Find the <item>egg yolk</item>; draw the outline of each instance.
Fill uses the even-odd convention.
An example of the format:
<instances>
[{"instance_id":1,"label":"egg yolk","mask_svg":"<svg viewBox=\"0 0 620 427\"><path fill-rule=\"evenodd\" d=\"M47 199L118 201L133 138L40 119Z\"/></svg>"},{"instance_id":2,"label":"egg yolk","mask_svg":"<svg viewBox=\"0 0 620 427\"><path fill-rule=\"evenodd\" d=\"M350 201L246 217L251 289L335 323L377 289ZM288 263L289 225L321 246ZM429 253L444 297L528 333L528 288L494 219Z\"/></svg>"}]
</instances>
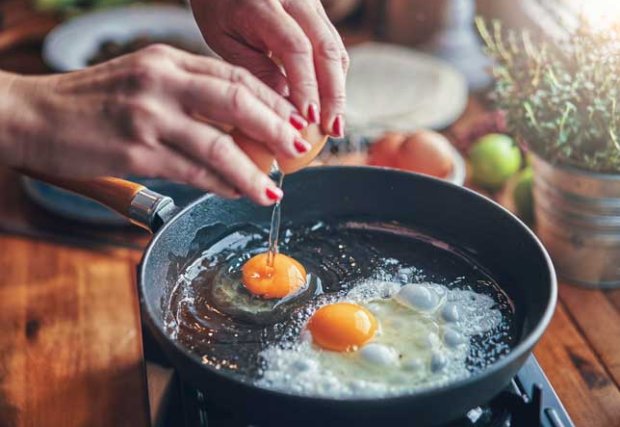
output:
<instances>
[{"instance_id":1,"label":"egg yolk","mask_svg":"<svg viewBox=\"0 0 620 427\"><path fill-rule=\"evenodd\" d=\"M340 302L321 307L311 317L308 324L308 328L312 335L313 342L325 349L341 352L354 350L362 346L372 339L376 332L378 323L373 314L365 308L356 304L344 302Z\"/></svg>"},{"instance_id":2,"label":"egg yolk","mask_svg":"<svg viewBox=\"0 0 620 427\"><path fill-rule=\"evenodd\" d=\"M242 267L242 283L249 292L255 295L268 299L282 298L294 293L300 289L306 283L306 272L303 266L297 261L292 258L282 254L276 254L273 261L273 265L268 265L268 253L261 253L249 259Z\"/></svg>"}]
</instances>

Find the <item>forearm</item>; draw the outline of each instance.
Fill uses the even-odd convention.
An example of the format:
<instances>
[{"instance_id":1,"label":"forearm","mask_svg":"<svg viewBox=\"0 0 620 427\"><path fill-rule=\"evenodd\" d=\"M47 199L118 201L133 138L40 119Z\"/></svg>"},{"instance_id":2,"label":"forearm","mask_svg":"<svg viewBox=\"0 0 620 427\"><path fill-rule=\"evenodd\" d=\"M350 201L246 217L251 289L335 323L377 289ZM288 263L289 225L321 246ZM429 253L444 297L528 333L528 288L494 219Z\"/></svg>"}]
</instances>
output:
<instances>
[{"instance_id":1,"label":"forearm","mask_svg":"<svg viewBox=\"0 0 620 427\"><path fill-rule=\"evenodd\" d=\"M0 72L0 166L28 169L53 175L81 178L109 175L136 175L148 177L159 177L190 184L226 197L237 197L242 194L263 205L270 205L282 196L282 192L235 143L233 138L195 116L205 117L207 121L227 123L264 145L275 156L297 158L313 147L299 134L300 115L289 102L262 83L248 72L220 61L160 45L152 46L97 66L74 72L48 76L22 76Z\"/></svg>"}]
</instances>

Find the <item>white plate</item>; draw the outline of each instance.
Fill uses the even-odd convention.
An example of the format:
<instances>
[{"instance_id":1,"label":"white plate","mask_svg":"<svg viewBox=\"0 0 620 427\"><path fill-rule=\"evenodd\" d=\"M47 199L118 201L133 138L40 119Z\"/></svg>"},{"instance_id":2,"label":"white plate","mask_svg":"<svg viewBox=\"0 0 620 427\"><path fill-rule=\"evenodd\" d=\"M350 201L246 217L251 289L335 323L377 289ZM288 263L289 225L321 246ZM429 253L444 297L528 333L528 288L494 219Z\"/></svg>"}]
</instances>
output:
<instances>
[{"instance_id":1,"label":"white plate","mask_svg":"<svg viewBox=\"0 0 620 427\"><path fill-rule=\"evenodd\" d=\"M81 69L87 66L88 60L96 54L102 41L111 40L121 42L128 41L138 36L143 35L162 37L171 36L187 42L191 45L203 46L205 54L213 55L212 51L206 45L190 10L184 7L169 5L133 5L135 6L118 7L81 15L58 26L49 33L45 39L43 47L43 59L51 68L57 71L71 71Z\"/></svg>"},{"instance_id":2,"label":"white plate","mask_svg":"<svg viewBox=\"0 0 620 427\"><path fill-rule=\"evenodd\" d=\"M463 75L446 62L412 49L393 45L377 43L366 43L349 49L351 64L347 80L347 124L351 132L371 138L376 137L385 131L413 131L420 128L441 129L453 123L465 110L468 94L467 83Z\"/></svg>"}]
</instances>

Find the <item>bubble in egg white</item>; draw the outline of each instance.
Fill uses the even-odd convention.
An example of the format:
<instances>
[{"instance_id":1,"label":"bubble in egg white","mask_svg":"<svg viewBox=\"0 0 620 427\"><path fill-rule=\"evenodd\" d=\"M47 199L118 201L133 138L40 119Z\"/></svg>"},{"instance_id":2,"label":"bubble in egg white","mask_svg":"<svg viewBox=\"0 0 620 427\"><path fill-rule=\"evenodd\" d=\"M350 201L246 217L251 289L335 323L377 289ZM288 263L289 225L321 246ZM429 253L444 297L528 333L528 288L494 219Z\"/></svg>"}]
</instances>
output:
<instances>
[{"instance_id":1,"label":"bubble in egg white","mask_svg":"<svg viewBox=\"0 0 620 427\"><path fill-rule=\"evenodd\" d=\"M412 270L409 268L402 268L397 271L396 276L396 280L402 285L406 285L404 284L410 283L412 275Z\"/></svg>"},{"instance_id":2,"label":"bubble in egg white","mask_svg":"<svg viewBox=\"0 0 620 427\"><path fill-rule=\"evenodd\" d=\"M438 335L434 332L430 332L426 337L425 343L427 348L431 349L436 348L440 345L441 341Z\"/></svg>"},{"instance_id":3,"label":"bubble in egg white","mask_svg":"<svg viewBox=\"0 0 620 427\"><path fill-rule=\"evenodd\" d=\"M395 300L405 306L411 308L426 311L431 311L435 309L439 303L439 296L430 288L422 284L409 284L402 287L394 297Z\"/></svg>"},{"instance_id":4,"label":"bubble in egg white","mask_svg":"<svg viewBox=\"0 0 620 427\"><path fill-rule=\"evenodd\" d=\"M446 328L443 336L445 344L450 348L454 348L465 343L465 337L459 332L451 328Z\"/></svg>"},{"instance_id":5,"label":"bubble in egg white","mask_svg":"<svg viewBox=\"0 0 620 427\"><path fill-rule=\"evenodd\" d=\"M456 322L459 320L460 316L459 312L458 307L456 304L452 303L446 303L443 308L441 314L442 314L442 318L447 322Z\"/></svg>"},{"instance_id":6,"label":"bubble in egg white","mask_svg":"<svg viewBox=\"0 0 620 427\"><path fill-rule=\"evenodd\" d=\"M314 360L310 359L298 359L292 364L293 368L300 372L311 371L316 371L318 368L318 362Z\"/></svg>"},{"instance_id":7,"label":"bubble in egg white","mask_svg":"<svg viewBox=\"0 0 620 427\"><path fill-rule=\"evenodd\" d=\"M390 347L381 344L371 343L366 345L359 350L359 355L366 361L374 365L385 366L395 366L398 362L399 356L396 350Z\"/></svg>"},{"instance_id":8,"label":"bubble in egg white","mask_svg":"<svg viewBox=\"0 0 620 427\"><path fill-rule=\"evenodd\" d=\"M448 362L448 360L444 353L437 352L433 352L432 356L431 357L431 371L433 372L437 372L441 371L445 367Z\"/></svg>"}]
</instances>

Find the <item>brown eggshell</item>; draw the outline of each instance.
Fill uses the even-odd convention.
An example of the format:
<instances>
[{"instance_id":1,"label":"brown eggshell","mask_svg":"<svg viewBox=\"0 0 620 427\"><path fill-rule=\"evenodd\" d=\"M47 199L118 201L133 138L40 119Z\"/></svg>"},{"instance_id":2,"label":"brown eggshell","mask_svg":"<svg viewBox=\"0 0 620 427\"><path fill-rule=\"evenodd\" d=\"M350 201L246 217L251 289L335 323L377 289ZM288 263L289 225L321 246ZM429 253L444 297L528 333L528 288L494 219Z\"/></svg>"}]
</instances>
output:
<instances>
[{"instance_id":1,"label":"brown eggshell","mask_svg":"<svg viewBox=\"0 0 620 427\"><path fill-rule=\"evenodd\" d=\"M436 132L425 130L420 130L408 136L400 147L396 156L396 167L400 169L416 172L440 178L444 178L448 176L452 169L452 152L450 149L450 142L442 135Z\"/></svg>"},{"instance_id":2,"label":"brown eggshell","mask_svg":"<svg viewBox=\"0 0 620 427\"><path fill-rule=\"evenodd\" d=\"M237 144L263 172L269 173L273 164L274 159L277 159L281 171L285 174L291 174L309 165L315 158L324 146L328 138L326 135L322 134L318 125L312 124L300 132L303 138L312 145L311 150L304 155L296 158L274 157L273 153L263 144L251 138L237 130L232 131L231 135Z\"/></svg>"},{"instance_id":3,"label":"brown eggshell","mask_svg":"<svg viewBox=\"0 0 620 427\"><path fill-rule=\"evenodd\" d=\"M230 134L236 143L248 156L257 166L262 171L267 174L271 171L274 159L273 153L264 145L235 129Z\"/></svg>"},{"instance_id":4,"label":"brown eggshell","mask_svg":"<svg viewBox=\"0 0 620 427\"><path fill-rule=\"evenodd\" d=\"M276 157L281 171L285 174L290 174L302 169L312 162L326 144L328 137L322 133L318 125L314 124L311 124L300 132L303 138L311 144L312 146L311 150L301 157L293 158Z\"/></svg>"},{"instance_id":5,"label":"brown eggshell","mask_svg":"<svg viewBox=\"0 0 620 427\"><path fill-rule=\"evenodd\" d=\"M396 157L399 150L406 137L404 134L398 133L390 132L385 134L379 139L372 143L369 148L367 163L374 166L392 167L396 167Z\"/></svg>"}]
</instances>

